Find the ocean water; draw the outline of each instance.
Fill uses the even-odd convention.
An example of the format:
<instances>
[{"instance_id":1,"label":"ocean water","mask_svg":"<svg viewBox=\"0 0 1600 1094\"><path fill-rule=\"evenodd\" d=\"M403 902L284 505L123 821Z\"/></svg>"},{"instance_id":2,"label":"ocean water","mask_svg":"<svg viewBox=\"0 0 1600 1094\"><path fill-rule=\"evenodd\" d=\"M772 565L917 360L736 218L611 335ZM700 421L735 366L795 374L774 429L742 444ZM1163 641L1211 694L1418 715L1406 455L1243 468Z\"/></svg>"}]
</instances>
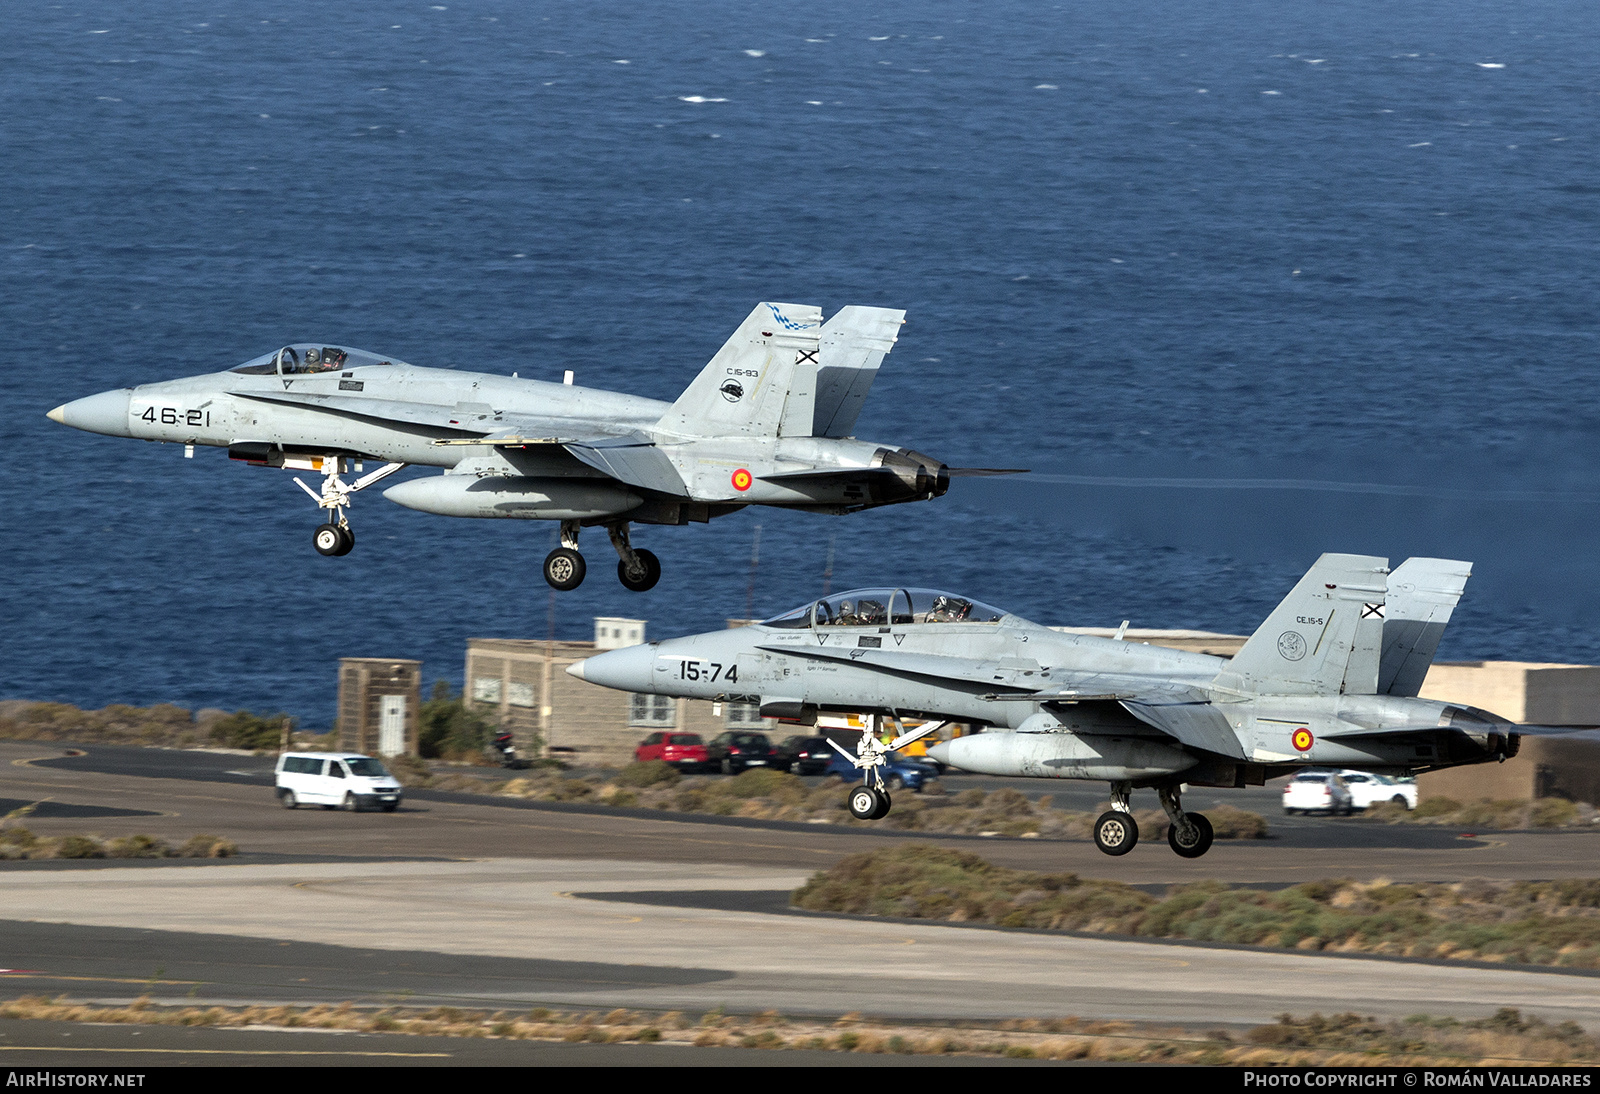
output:
<instances>
[{"instance_id":1,"label":"ocean water","mask_svg":"<svg viewBox=\"0 0 1600 1094\"><path fill-rule=\"evenodd\" d=\"M593 615L642 616L661 637L782 610L831 587L897 582L955 587L1045 623L1192 627L1248 633L1322 550L1467 558L1478 567L1440 656L1600 662L1600 396L1595 385L1600 192L1592 6L1576 2L1108 4L819 3L782 11L756 4L413 3L344 7L289 0L243 5L84 2L0 7L0 697L286 709L327 725L340 655L421 657L427 676L458 680L467 636L587 637ZM576 593L552 597L538 572L555 532L543 523L448 520L358 495L354 554L324 560L308 544L317 515L286 474L228 464L223 454L78 434L42 417L59 402L108 388L225 368L289 341L323 339L427 364L559 378L671 400L758 300L906 307L910 318L858 425L858 434L968 465L1031 467L1027 478L959 481L944 499L836 518L751 509L708 526L638 531L666 568L658 588L637 596L615 584L604 536L586 533L592 576Z\"/></svg>"}]
</instances>

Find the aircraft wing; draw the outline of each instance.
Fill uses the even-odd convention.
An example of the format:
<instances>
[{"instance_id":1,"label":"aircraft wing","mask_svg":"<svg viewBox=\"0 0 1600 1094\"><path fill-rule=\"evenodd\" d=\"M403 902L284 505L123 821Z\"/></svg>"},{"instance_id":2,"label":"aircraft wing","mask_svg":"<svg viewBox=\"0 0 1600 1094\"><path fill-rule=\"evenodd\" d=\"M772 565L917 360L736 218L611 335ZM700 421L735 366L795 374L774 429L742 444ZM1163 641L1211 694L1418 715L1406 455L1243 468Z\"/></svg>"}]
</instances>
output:
<instances>
[{"instance_id":1,"label":"aircraft wing","mask_svg":"<svg viewBox=\"0 0 1600 1094\"><path fill-rule=\"evenodd\" d=\"M582 462L628 485L682 497L690 496L689 490L670 459L650 440L636 435L564 443L565 449Z\"/></svg>"},{"instance_id":2,"label":"aircraft wing","mask_svg":"<svg viewBox=\"0 0 1600 1094\"><path fill-rule=\"evenodd\" d=\"M1216 705L1208 701L1152 701L1121 700L1120 705L1139 720L1168 734L1184 745L1236 759L1249 759L1237 733Z\"/></svg>"}]
</instances>

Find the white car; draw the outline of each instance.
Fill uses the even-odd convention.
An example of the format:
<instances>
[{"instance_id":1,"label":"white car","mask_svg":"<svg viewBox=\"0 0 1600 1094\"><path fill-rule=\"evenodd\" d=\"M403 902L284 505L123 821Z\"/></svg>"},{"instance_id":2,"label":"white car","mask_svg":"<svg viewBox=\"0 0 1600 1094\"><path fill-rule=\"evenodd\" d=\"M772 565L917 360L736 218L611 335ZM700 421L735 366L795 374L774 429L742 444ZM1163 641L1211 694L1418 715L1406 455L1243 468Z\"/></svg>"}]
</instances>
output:
<instances>
[{"instance_id":1,"label":"white car","mask_svg":"<svg viewBox=\"0 0 1600 1094\"><path fill-rule=\"evenodd\" d=\"M1294 776L1283 788L1283 806L1286 814L1319 812L1325 812L1331 815L1350 815L1354 808L1351 792L1340 774L1324 771L1304 771Z\"/></svg>"},{"instance_id":2,"label":"white car","mask_svg":"<svg viewBox=\"0 0 1600 1094\"><path fill-rule=\"evenodd\" d=\"M392 813L402 801L402 791L399 783L378 760L359 753L284 753L278 760L275 780L277 797L285 808L293 809L302 804L318 804L327 809L342 808L348 811L359 811L373 806Z\"/></svg>"},{"instance_id":3,"label":"white car","mask_svg":"<svg viewBox=\"0 0 1600 1094\"><path fill-rule=\"evenodd\" d=\"M1392 802L1411 810L1416 808L1418 800L1417 786L1413 779L1399 779L1367 772L1347 770L1338 772L1350 791L1354 808L1365 809L1382 802Z\"/></svg>"}]
</instances>

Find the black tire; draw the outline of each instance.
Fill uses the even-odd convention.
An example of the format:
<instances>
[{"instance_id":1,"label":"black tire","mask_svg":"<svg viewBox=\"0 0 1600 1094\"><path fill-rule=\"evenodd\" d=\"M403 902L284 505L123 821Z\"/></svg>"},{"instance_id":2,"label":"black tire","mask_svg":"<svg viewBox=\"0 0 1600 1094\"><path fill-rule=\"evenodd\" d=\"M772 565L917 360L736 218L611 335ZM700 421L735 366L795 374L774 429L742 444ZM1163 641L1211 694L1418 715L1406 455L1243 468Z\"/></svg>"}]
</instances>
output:
<instances>
[{"instance_id":1,"label":"black tire","mask_svg":"<svg viewBox=\"0 0 1600 1094\"><path fill-rule=\"evenodd\" d=\"M343 556L349 554L353 548L355 542L355 538L353 532L350 528L343 526L339 526L339 530L343 544L334 552L334 556Z\"/></svg>"},{"instance_id":2,"label":"black tire","mask_svg":"<svg viewBox=\"0 0 1600 1094\"><path fill-rule=\"evenodd\" d=\"M1408 800L1402 795L1395 795L1390 799L1392 804L1396 804L1410 811L1410 806Z\"/></svg>"},{"instance_id":3,"label":"black tire","mask_svg":"<svg viewBox=\"0 0 1600 1094\"><path fill-rule=\"evenodd\" d=\"M904 781L899 775L891 774L883 780L885 789L891 791L900 789L904 787Z\"/></svg>"},{"instance_id":4,"label":"black tire","mask_svg":"<svg viewBox=\"0 0 1600 1094\"><path fill-rule=\"evenodd\" d=\"M559 591L569 591L578 587L583 581L586 574L586 564L582 555L574 549L562 547L551 551L544 561L543 568L544 577L548 584Z\"/></svg>"},{"instance_id":5,"label":"black tire","mask_svg":"<svg viewBox=\"0 0 1600 1094\"><path fill-rule=\"evenodd\" d=\"M280 792L280 802L285 809L296 809L299 803L297 798L292 790L284 790Z\"/></svg>"},{"instance_id":6,"label":"black tire","mask_svg":"<svg viewBox=\"0 0 1600 1094\"><path fill-rule=\"evenodd\" d=\"M871 819L877 820L887 816L890 811L892 803L890 795L886 792L882 790L877 790L877 795L880 801L880 806L874 815Z\"/></svg>"},{"instance_id":7,"label":"black tire","mask_svg":"<svg viewBox=\"0 0 1600 1094\"><path fill-rule=\"evenodd\" d=\"M725 758L721 762L720 770L722 775L729 776L734 775L733 765L731 759Z\"/></svg>"},{"instance_id":8,"label":"black tire","mask_svg":"<svg viewBox=\"0 0 1600 1094\"><path fill-rule=\"evenodd\" d=\"M852 816L859 820L869 820L876 819L881 805L877 791L870 787L863 785L852 789L847 800L847 806Z\"/></svg>"},{"instance_id":9,"label":"black tire","mask_svg":"<svg viewBox=\"0 0 1600 1094\"><path fill-rule=\"evenodd\" d=\"M1168 841L1173 851L1182 857L1189 858L1197 858L1205 854L1210 848L1214 839L1214 831L1210 822L1203 814L1186 812L1185 816L1194 827L1195 838L1187 844L1180 837L1180 830L1174 826L1168 828Z\"/></svg>"},{"instance_id":10,"label":"black tire","mask_svg":"<svg viewBox=\"0 0 1600 1094\"><path fill-rule=\"evenodd\" d=\"M392 813L396 811L399 803L387 803L382 806L382 811L386 813Z\"/></svg>"},{"instance_id":11,"label":"black tire","mask_svg":"<svg viewBox=\"0 0 1600 1094\"><path fill-rule=\"evenodd\" d=\"M315 528L313 536L313 544L316 551L325 556L336 556L346 552L343 549L345 542L342 531L338 525L330 523L325 523Z\"/></svg>"},{"instance_id":12,"label":"black tire","mask_svg":"<svg viewBox=\"0 0 1600 1094\"><path fill-rule=\"evenodd\" d=\"M644 592L654 587L660 580L662 569L658 557L646 549L635 549L634 554L644 568L644 575L637 580L630 580L625 562L619 558L617 571L619 580L624 587L634 592Z\"/></svg>"},{"instance_id":13,"label":"black tire","mask_svg":"<svg viewBox=\"0 0 1600 1094\"><path fill-rule=\"evenodd\" d=\"M1126 855L1138 844L1138 825L1131 814L1117 811L1108 811L1097 818L1093 830L1094 843L1104 853L1114 856Z\"/></svg>"},{"instance_id":14,"label":"black tire","mask_svg":"<svg viewBox=\"0 0 1600 1094\"><path fill-rule=\"evenodd\" d=\"M346 812L356 812L360 811L360 803L356 796L351 792L347 792L341 804L340 808Z\"/></svg>"}]
</instances>

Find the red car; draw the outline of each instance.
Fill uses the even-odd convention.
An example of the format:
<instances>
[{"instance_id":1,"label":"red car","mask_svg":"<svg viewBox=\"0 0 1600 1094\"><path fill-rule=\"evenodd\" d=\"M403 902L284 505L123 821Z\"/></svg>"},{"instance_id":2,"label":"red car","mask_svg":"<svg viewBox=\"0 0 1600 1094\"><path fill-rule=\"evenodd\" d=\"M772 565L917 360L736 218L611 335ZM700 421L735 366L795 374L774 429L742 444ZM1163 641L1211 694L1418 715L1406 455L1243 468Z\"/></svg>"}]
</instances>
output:
<instances>
[{"instance_id":1,"label":"red car","mask_svg":"<svg viewBox=\"0 0 1600 1094\"><path fill-rule=\"evenodd\" d=\"M685 772L706 768L709 761L708 751L700 735L692 733L658 732L650 735L635 748L635 759L640 762L662 760Z\"/></svg>"}]
</instances>

